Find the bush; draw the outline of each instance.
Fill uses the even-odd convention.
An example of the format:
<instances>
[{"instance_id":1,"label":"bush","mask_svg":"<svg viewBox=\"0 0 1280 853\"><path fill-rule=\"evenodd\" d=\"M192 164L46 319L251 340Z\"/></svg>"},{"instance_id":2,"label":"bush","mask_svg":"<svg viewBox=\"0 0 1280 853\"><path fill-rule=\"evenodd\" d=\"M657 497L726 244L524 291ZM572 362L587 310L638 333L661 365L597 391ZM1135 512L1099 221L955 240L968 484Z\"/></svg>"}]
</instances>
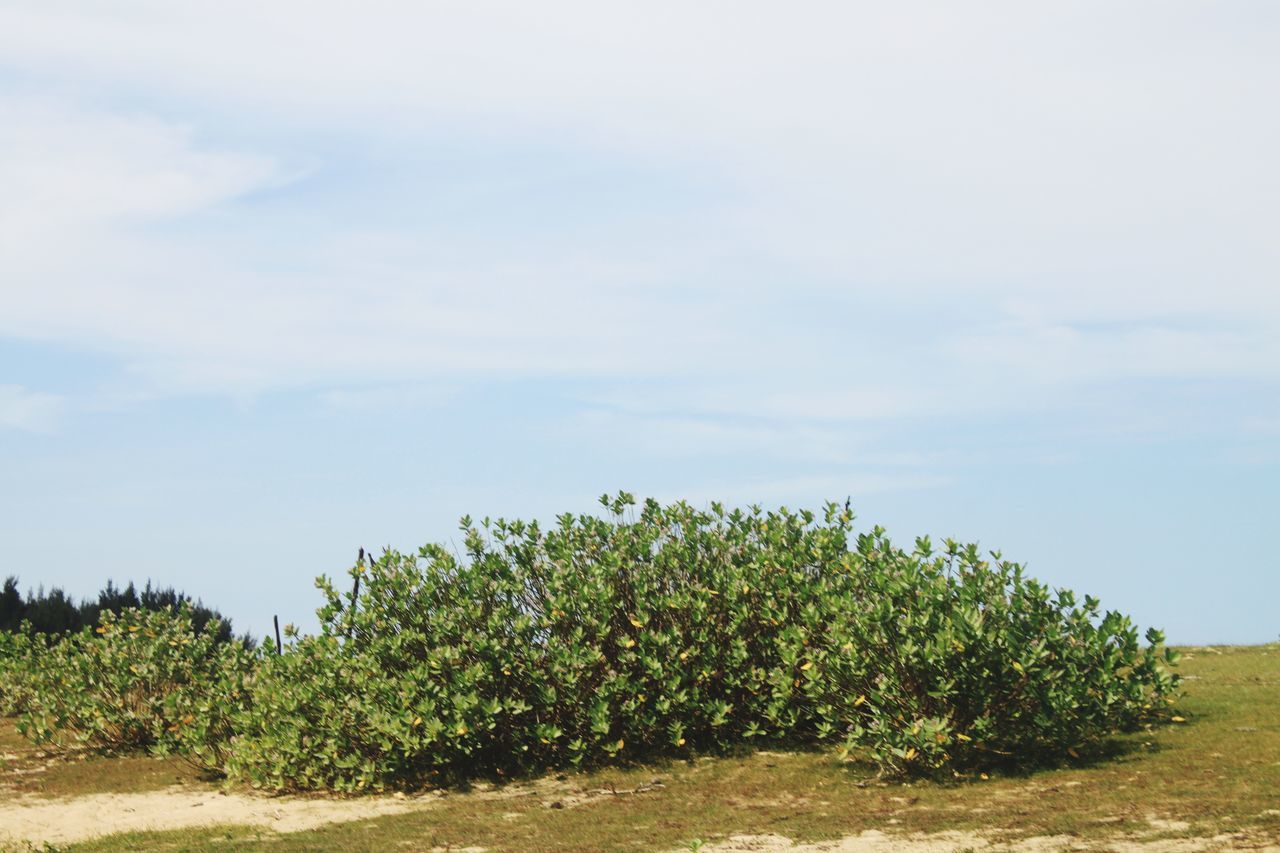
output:
<instances>
[{"instance_id":1,"label":"bush","mask_svg":"<svg viewBox=\"0 0 1280 853\"><path fill-rule=\"evenodd\" d=\"M745 742L831 743L847 757L870 760L889 772L935 772L1002 760L1025 762L1066 755L1109 734L1159 717L1178 684L1157 655L1160 634L1151 631L1144 651L1129 620L1025 578L1019 566L951 542L936 556L924 538L909 552L895 547L878 528L851 541L852 513L832 503L823 513L697 510L682 502L665 507L624 495L602 500L612 517L561 515L554 530L519 521L463 522L465 559L436 544L406 556L389 550L375 564L353 568L359 590L344 596L322 577L321 634L292 643L282 656L264 655L233 717L227 770L269 788L367 790L480 773L512 774L654 754L721 749Z\"/></svg>"},{"instance_id":2,"label":"bush","mask_svg":"<svg viewBox=\"0 0 1280 853\"><path fill-rule=\"evenodd\" d=\"M99 624L51 643L34 635L8 642L15 645L26 642L20 693L18 730L36 742L110 750L148 748L161 752L177 749L209 767L221 764L220 749L194 751L186 747L213 742L225 744L230 740L230 715L238 706L238 697L227 687L249 672L251 654L242 644L218 642L219 623L210 621L201 632L194 629L190 608L184 604L178 608L148 611L132 608L118 614L103 610Z\"/></svg>"},{"instance_id":3,"label":"bush","mask_svg":"<svg viewBox=\"0 0 1280 853\"><path fill-rule=\"evenodd\" d=\"M0 631L0 716L15 716L30 707L32 700L32 677L38 666L38 662L49 643L47 637L30 631L14 632Z\"/></svg>"}]
</instances>

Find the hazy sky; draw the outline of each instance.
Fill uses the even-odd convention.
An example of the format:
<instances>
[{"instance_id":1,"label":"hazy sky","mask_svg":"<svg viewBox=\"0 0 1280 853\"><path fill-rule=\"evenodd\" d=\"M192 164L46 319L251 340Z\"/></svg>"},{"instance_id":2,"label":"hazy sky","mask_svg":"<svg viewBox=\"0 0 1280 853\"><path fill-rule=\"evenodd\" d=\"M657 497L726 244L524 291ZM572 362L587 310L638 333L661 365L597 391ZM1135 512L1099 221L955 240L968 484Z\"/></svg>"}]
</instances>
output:
<instances>
[{"instance_id":1,"label":"hazy sky","mask_svg":"<svg viewBox=\"0 0 1280 853\"><path fill-rule=\"evenodd\" d=\"M903 543L924 532L998 547L1048 583L1087 592L1184 642L1274 640L1280 632L1276 520L1280 490L1280 3L1242 0L1029 3L423 2L0 0L0 572L87 596L109 577L179 585L261 634L272 618L311 624L314 575L344 571L358 549L449 539L460 514L551 517L619 488L654 497L814 506L851 495L862 525L883 524Z\"/></svg>"}]
</instances>

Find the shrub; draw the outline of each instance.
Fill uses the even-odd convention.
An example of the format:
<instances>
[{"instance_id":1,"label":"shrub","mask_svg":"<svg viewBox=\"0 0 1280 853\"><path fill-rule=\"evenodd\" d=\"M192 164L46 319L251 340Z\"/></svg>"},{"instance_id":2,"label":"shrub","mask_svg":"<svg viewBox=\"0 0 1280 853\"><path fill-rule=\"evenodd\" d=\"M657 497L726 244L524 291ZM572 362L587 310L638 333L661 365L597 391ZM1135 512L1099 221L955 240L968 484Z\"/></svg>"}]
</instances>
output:
<instances>
[{"instance_id":1,"label":"shrub","mask_svg":"<svg viewBox=\"0 0 1280 853\"><path fill-rule=\"evenodd\" d=\"M49 644L48 637L29 631L9 632L0 630L0 716L14 716L24 711L31 705L32 675L36 670L40 656Z\"/></svg>"},{"instance_id":2,"label":"shrub","mask_svg":"<svg viewBox=\"0 0 1280 853\"><path fill-rule=\"evenodd\" d=\"M249 671L250 653L242 644L217 642L219 623L211 622L201 631L194 630L190 608L184 604L178 608L146 611L131 607L118 615L104 610L97 628L86 628L27 655L22 685L25 692L18 724L18 730L36 742L66 746L77 745L106 750L149 748L162 752L174 749L188 753L183 747L208 740L226 743L230 736L229 718L239 698L226 691L235 674ZM202 752L193 752L194 759L203 764ZM220 753L212 755L209 764L218 764ZM43 643L33 637L28 643Z\"/></svg>"},{"instance_id":3,"label":"shrub","mask_svg":"<svg viewBox=\"0 0 1280 853\"><path fill-rule=\"evenodd\" d=\"M465 558L433 544L410 556L388 551L375 564L353 568L359 591L344 596L322 577L321 635L294 642L282 656L264 655L234 718L227 770L258 785L279 789L365 790L478 773L509 774L651 754L720 749L744 742L831 743L849 757L871 760L889 772L936 772L999 760L1029 761L1065 755L1110 733L1158 717L1177 685L1155 652L1161 636L1151 631L1144 651L1129 620L1024 577L1021 567L951 542L938 556L924 538L909 552L894 546L879 528L851 540L852 514L831 503L820 519L810 512L697 510L684 503L665 506L621 496L602 499L611 517L562 515L553 530L520 521L463 522Z\"/></svg>"}]
</instances>

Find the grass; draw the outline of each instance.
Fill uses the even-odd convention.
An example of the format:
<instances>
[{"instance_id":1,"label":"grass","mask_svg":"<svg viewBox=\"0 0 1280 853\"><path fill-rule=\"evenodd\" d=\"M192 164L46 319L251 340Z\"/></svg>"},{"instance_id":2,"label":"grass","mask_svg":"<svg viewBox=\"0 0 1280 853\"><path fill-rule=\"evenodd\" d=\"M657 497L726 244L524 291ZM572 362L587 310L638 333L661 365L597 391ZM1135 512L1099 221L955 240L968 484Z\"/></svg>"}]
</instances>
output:
<instances>
[{"instance_id":1,"label":"grass","mask_svg":"<svg viewBox=\"0 0 1280 853\"><path fill-rule=\"evenodd\" d=\"M1083 840L1212 837L1231 832L1237 844L1280 844L1280 646L1185 648L1186 696L1177 707L1186 722L1114 739L1100 752L1063 766L1019 774L997 772L941 783L883 784L867 778L865 770L837 765L826 752L763 752L586 773L487 790L446 793L424 810L289 834L237 827L117 835L72 847L77 850L191 849L351 850L477 846L497 850L669 850L739 834L775 834L798 840L828 840L870 829L892 832L974 831L994 840L1065 834ZM81 762L56 762L28 784L47 796L173 783L204 784L169 763L127 758L90 758ZM12 731L0 734L4 752L15 751ZM8 767L0 775L0 783L15 791ZM132 775L148 765L156 766L134 779Z\"/></svg>"},{"instance_id":2,"label":"grass","mask_svg":"<svg viewBox=\"0 0 1280 853\"><path fill-rule=\"evenodd\" d=\"M143 755L103 757L90 751L61 753L33 745L17 732L13 720L0 718L0 799L14 796L63 797L102 792L129 793L158 790L177 784L207 784L196 769L177 758L158 759Z\"/></svg>"}]
</instances>

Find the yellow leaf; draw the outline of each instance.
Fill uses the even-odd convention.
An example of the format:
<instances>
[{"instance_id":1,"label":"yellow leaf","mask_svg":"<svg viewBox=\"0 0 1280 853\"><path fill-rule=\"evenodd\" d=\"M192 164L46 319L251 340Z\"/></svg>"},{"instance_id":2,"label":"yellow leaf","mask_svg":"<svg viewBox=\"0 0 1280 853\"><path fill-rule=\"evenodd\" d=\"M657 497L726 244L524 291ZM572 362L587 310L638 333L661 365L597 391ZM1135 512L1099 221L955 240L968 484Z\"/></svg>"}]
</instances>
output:
<instances>
[{"instance_id":1,"label":"yellow leaf","mask_svg":"<svg viewBox=\"0 0 1280 853\"><path fill-rule=\"evenodd\" d=\"M619 739L616 745L616 750L621 750L625 747L625 742L623 739Z\"/></svg>"},{"instance_id":2,"label":"yellow leaf","mask_svg":"<svg viewBox=\"0 0 1280 853\"><path fill-rule=\"evenodd\" d=\"M743 593L747 595L750 591L750 586L744 583L743 588Z\"/></svg>"},{"instance_id":3,"label":"yellow leaf","mask_svg":"<svg viewBox=\"0 0 1280 853\"><path fill-rule=\"evenodd\" d=\"M987 780L989 779L989 775L985 773L979 773L979 778L983 780Z\"/></svg>"},{"instance_id":4,"label":"yellow leaf","mask_svg":"<svg viewBox=\"0 0 1280 853\"><path fill-rule=\"evenodd\" d=\"M866 702L867 700L865 695L859 695L854 703L854 707L858 707Z\"/></svg>"},{"instance_id":5,"label":"yellow leaf","mask_svg":"<svg viewBox=\"0 0 1280 853\"><path fill-rule=\"evenodd\" d=\"M853 643L845 643L840 649L846 653L852 651L853 647Z\"/></svg>"},{"instance_id":6,"label":"yellow leaf","mask_svg":"<svg viewBox=\"0 0 1280 853\"><path fill-rule=\"evenodd\" d=\"M914 758L917 754L917 750L913 747L908 749L904 755L905 760L910 760Z\"/></svg>"},{"instance_id":7,"label":"yellow leaf","mask_svg":"<svg viewBox=\"0 0 1280 853\"><path fill-rule=\"evenodd\" d=\"M416 727L421 724L422 720L421 716L416 716L412 722L411 727Z\"/></svg>"},{"instance_id":8,"label":"yellow leaf","mask_svg":"<svg viewBox=\"0 0 1280 853\"><path fill-rule=\"evenodd\" d=\"M104 634L107 632L107 628L103 626L100 626L95 629L97 634Z\"/></svg>"},{"instance_id":9,"label":"yellow leaf","mask_svg":"<svg viewBox=\"0 0 1280 853\"><path fill-rule=\"evenodd\" d=\"M624 644L626 648L631 648L635 646L636 642L634 639L628 638L625 644Z\"/></svg>"},{"instance_id":10,"label":"yellow leaf","mask_svg":"<svg viewBox=\"0 0 1280 853\"><path fill-rule=\"evenodd\" d=\"M1012 665L1015 670L1021 673L1025 671L1022 666L1019 662L1014 661Z\"/></svg>"},{"instance_id":11,"label":"yellow leaf","mask_svg":"<svg viewBox=\"0 0 1280 853\"><path fill-rule=\"evenodd\" d=\"M682 737L678 739L677 744L678 746L682 746L686 744L686 739Z\"/></svg>"},{"instance_id":12,"label":"yellow leaf","mask_svg":"<svg viewBox=\"0 0 1280 853\"><path fill-rule=\"evenodd\" d=\"M714 596L718 596L719 592L715 590L709 589L707 591L710 595Z\"/></svg>"},{"instance_id":13,"label":"yellow leaf","mask_svg":"<svg viewBox=\"0 0 1280 853\"><path fill-rule=\"evenodd\" d=\"M801 671L806 671L812 668L813 665L812 662L807 662L800 667Z\"/></svg>"},{"instance_id":14,"label":"yellow leaf","mask_svg":"<svg viewBox=\"0 0 1280 853\"><path fill-rule=\"evenodd\" d=\"M959 740L964 742L968 742L972 740L971 737L961 733L958 733L954 736Z\"/></svg>"},{"instance_id":15,"label":"yellow leaf","mask_svg":"<svg viewBox=\"0 0 1280 853\"><path fill-rule=\"evenodd\" d=\"M463 736L467 734L468 730L465 724L458 724L456 731L459 736Z\"/></svg>"},{"instance_id":16,"label":"yellow leaf","mask_svg":"<svg viewBox=\"0 0 1280 853\"><path fill-rule=\"evenodd\" d=\"M679 655L679 659L683 661L687 659L689 655L688 656L688 652L681 652Z\"/></svg>"},{"instance_id":17,"label":"yellow leaf","mask_svg":"<svg viewBox=\"0 0 1280 853\"><path fill-rule=\"evenodd\" d=\"M1186 722L1186 718L1179 716L1172 716L1170 721L1177 723L1182 723Z\"/></svg>"},{"instance_id":18,"label":"yellow leaf","mask_svg":"<svg viewBox=\"0 0 1280 853\"><path fill-rule=\"evenodd\" d=\"M632 626L638 629L644 627L644 623L632 617L629 620Z\"/></svg>"},{"instance_id":19,"label":"yellow leaf","mask_svg":"<svg viewBox=\"0 0 1280 853\"><path fill-rule=\"evenodd\" d=\"M135 625L131 625L128 630L131 632L135 632L139 630L139 626Z\"/></svg>"}]
</instances>

